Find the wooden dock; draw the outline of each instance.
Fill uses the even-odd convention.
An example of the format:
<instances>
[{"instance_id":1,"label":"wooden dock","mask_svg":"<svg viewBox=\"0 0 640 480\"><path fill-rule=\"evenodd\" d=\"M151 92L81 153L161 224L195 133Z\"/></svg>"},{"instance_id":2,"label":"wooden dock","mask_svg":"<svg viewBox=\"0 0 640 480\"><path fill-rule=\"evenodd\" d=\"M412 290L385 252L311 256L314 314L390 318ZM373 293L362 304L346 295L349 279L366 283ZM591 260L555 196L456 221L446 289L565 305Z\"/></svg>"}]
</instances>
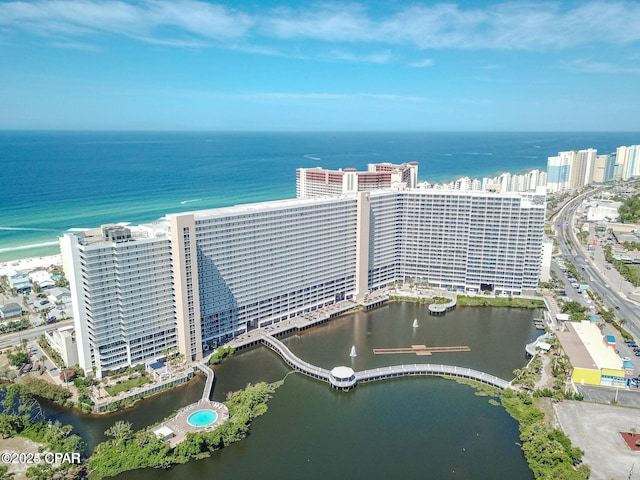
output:
<instances>
[{"instance_id":1,"label":"wooden dock","mask_svg":"<svg viewBox=\"0 0 640 480\"><path fill-rule=\"evenodd\" d=\"M411 345L411 347L405 348L381 348L373 349L373 354L401 354L405 353L414 354L419 356L430 355L434 353L459 352L471 351L469 346L438 346L428 347L424 345Z\"/></svg>"}]
</instances>

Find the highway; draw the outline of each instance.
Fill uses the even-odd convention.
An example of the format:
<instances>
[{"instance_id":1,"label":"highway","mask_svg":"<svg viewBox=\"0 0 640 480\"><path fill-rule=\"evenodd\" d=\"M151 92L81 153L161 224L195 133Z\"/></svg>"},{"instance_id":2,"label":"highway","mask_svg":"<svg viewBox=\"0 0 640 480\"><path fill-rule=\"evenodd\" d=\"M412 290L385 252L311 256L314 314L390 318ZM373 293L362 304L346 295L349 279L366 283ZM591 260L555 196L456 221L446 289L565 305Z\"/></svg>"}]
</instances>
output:
<instances>
[{"instance_id":1,"label":"highway","mask_svg":"<svg viewBox=\"0 0 640 480\"><path fill-rule=\"evenodd\" d=\"M584 200L590 198L601 190L595 189L580 195L569 201L560 211L554 221L554 227L556 231L559 249L563 257L574 265L593 291L599 294L607 308L619 307L615 311L617 318L628 320L624 327L640 340L640 310L636 304L628 299L627 295L633 292L634 288L613 268L608 270L601 244L597 246L592 252L587 252L585 247L581 246L574 227L576 212Z\"/></svg>"}]
</instances>

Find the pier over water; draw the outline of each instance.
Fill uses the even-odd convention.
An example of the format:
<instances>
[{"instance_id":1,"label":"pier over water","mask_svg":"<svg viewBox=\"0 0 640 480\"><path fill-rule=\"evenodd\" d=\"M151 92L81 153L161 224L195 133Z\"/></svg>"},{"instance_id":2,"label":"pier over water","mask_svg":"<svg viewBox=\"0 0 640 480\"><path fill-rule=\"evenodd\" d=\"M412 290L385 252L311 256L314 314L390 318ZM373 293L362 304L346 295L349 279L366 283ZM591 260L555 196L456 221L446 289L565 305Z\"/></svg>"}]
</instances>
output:
<instances>
[{"instance_id":1,"label":"pier over water","mask_svg":"<svg viewBox=\"0 0 640 480\"><path fill-rule=\"evenodd\" d=\"M284 344L263 330L259 329L251 333L256 336L254 344L259 343L265 345L278 354L293 369L318 380L326 382L339 389L348 390L356 386L358 382L362 383L396 377L425 375L457 377L476 381L496 387L503 390L511 386L510 382L490 374L469 368L449 365L423 364L412 364L383 367L356 372L352 372L353 376L346 377L342 375L336 376L335 371L341 372L348 367L337 367L330 371L305 362L292 353Z\"/></svg>"}]
</instances>

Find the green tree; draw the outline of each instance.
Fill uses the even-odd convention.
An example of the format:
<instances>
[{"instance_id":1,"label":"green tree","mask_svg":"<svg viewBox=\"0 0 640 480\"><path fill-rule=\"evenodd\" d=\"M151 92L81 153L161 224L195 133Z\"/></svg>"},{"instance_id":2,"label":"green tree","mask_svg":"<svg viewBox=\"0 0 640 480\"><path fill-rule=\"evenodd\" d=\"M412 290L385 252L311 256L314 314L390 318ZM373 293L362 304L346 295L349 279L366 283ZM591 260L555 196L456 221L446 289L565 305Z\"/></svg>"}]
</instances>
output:
<instances>
[{"instance_id":1,"label":"green tree","mask_svg":"<svg viewBox=\"0 0 640 480\"><path fill-rule=\"evenodd\" d=\"M113 437L116 443L123 443L131 438L133 434L132 426L130 422L118 421L111 427L105 431L105 435Z\"/></svg>"},{"instance_id":2,"label":"green tree","mask_svg":"<svg viewBox=\"0 0 640 480\"><path fill-rule=\"evenodd\" d=\"M1 464L0 469L0 480L10 480L14 478L13 473L8 473L8 467Z\"/></svg>"},{"instance_id":3,"label":"green tree","mask_svg":"<svg viewBox=\"0 0 640 480\"><path fill-rule=\"evenodd\" d=\"M569 313L571 321L578 321L582 320L586 318L585 312L587 311L587 307L583 306L577 301L568 301L570 302L565 302L561 309L563 313Z\"/></svg>"},{"instance_id":4,"label":"green tree","mask_svg":"<svg viewBox=\"0 0 640 480\"><path fill-rule=\"evenodd\" d=\"M637 223L640 219L640 197L636 195L624 201L624 202L619 209L620 223Z\"/></svg>"},{"instance_id":5,"label":"green tree","mask_svg":"<svg viewBox=\"0 0 640 480\"><path fill-rule=\"evenodd\" d=\"M607 308L603 309L598 312L604 321L608 323L612 322L615 318L615 311L612 309L605 309Z\"/></svg>"},{"instance_id":6,"label":"green tree","mask_svg":"<svg viewBox=\"0 0 640 480\"><path fill-rule=\"evenodd\" d=\"M28 363L29 359L29 355L27 353L19 351L18 353L8 355L10 362L13 366L19 366L23 364Z\"/></svg>"}]
</instances>

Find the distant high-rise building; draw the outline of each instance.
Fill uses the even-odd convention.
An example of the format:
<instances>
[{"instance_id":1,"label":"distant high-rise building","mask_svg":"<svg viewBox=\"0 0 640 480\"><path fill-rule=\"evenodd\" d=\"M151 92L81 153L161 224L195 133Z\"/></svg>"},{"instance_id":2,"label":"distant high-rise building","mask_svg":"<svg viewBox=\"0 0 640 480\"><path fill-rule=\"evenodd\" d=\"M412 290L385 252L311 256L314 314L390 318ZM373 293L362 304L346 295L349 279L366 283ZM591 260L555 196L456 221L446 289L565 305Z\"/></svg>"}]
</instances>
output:
<instances>
[{"instance_id":1,"label":"distant high-rise building","mask_svg":"<svg viewBox=\"0 0 640 480\"><path fill-rule=\"evenodd\" d=\"M604 182L609 182L615 180L615 173L616 159L615 154L607 155L607 159L605 165Z\"/></svg>"},{"instance_id":2,"label":"distant high-rise building","mask_svg":"<svg viewBox=\"0 0 640 480\"><path fill-rule=\"evenodd\" d=\"M553 193L563 191L568 189L569 181L569 174L571 162L571 158L568 152L560 152L558 156L548 157L547 172L547 189L549 193Z\"/></svg>"},{"instance_id":3,"label":"distant high-rise building","mask_svg":"<svg viewBox=\"0 0 640 480\"><path fill-rule=\"evenodd\" d=\"M592 175L591 175L593 183L604 183L606 178L607 168L607 163L611 157L608 155L598 155L595 161L592 166Z\"/></svg>"},{"instance_id":4,"label":"distant high-rise building","mask_svg":"<svg viewBox=\"0 0 640 480\"><path fill-rule=\"evenodd\" d=\"M597 150L592 148L588 149L563 153L569 153L571 159L570 163L569 180L568 188L572 190L578 190L591 183L592 166L595 161L597 154Z\"/></svg>"},{"instance_id":5,"label":"distant high-rise building","mask_svg":"<svg viewBox=\"0 0 640 480\"><path fill-rule=\"evenodd\" d=\"M297 198L329 195L333 195L378 189L397 188L415 188L418 180L418 162L410 162L398 165L389 163L369 164L366 172L358 171L353 168L349 168L337 170L327 170L320 167L310 168L299 168L296 172L296 194Z\"/></svg>"},{"instance_id":6,"label":"distant high-rise building","mask_svg":"<svg viewBox=\"0 0 640 480\"><path fill-rule=\"evenodd\" d=\"M551 193L567 190L577 190L591 183L594 165L596 161L597 150L590 148L590 149L559 152L557 156L552 157L548 157L547 172L547 189Z\"/></svg>"},{"instance_id":7,"label":"distant high-rise building","mask_svg":"<svg viewBox=\"0 0 640 480\"><path fill-rule=\"evenodd\" d=\"M616 153L616 164L620 166L620 179L625 180L631 178L631 177L640 175L640 160L636 157L640 156L638 152L640 149L640 145L634 145L632 146L622 146L617 148Z\"/></svg>"},{"instance_id":8,"label":"distant high-rise building","mask_svg":"<svg viewBox=\"0 0 640 480\"><path fill-rule=\"evenodd\" d=\"M592 166L591 183L605 183L614 180L615 172L615 154L611 154L607 155L598 155L595 160Z\"/></svg>"}]
</instances>

